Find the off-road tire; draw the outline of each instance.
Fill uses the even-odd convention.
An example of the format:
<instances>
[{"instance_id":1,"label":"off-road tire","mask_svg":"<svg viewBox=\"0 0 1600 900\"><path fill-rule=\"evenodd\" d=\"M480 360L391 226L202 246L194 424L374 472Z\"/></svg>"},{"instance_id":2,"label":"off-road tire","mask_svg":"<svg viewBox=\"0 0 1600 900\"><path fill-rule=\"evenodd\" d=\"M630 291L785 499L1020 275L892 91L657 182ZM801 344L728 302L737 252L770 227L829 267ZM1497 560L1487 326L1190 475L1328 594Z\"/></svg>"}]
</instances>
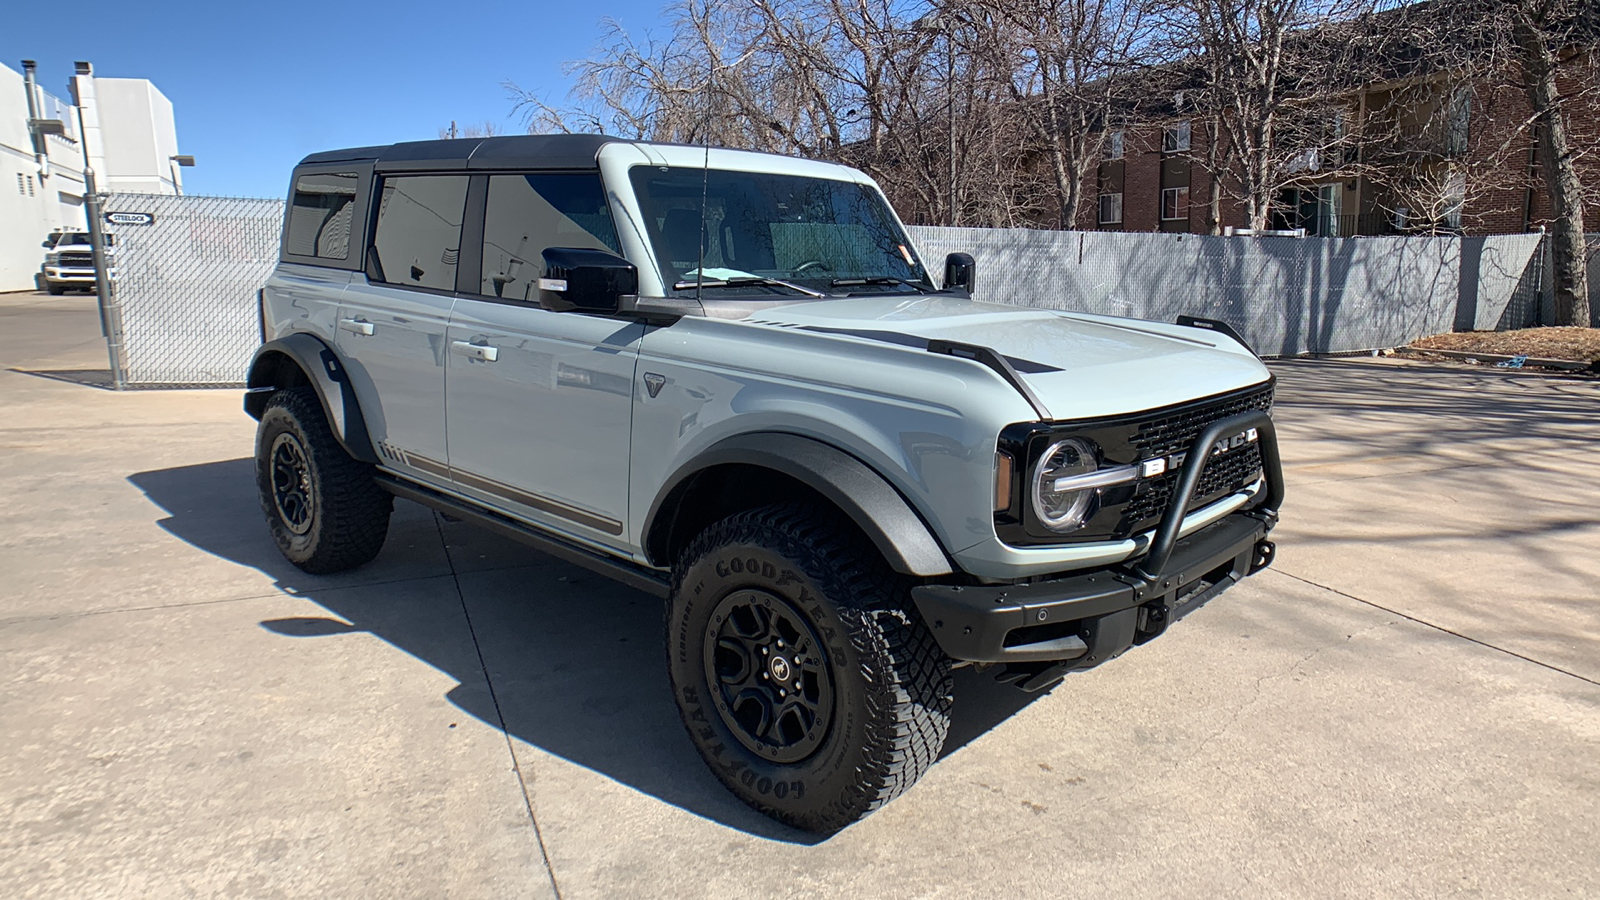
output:
<instances>
[{"instance_id":1,"label":"off-road tire","mask_svg":"<svg viewBox=\"0 0 1600 900\"><path fill-rule=\"evenodd\" d=\"M937 759L947 733L952 702L951 665L910 603L908 580L892 571L864 536L833 511L814 503L795 501L736 514L706 529L680 554L667 613L669 676L681 716L692 740L715 775L735 795L765 815L806 831L831 833L848 826L908 790ZM726 706L705 647L719 635L713 615L738 597L765 596L803 617L821 643L834 701L824 737L811 755L793 762L777 762L752 750L733 729L720 705Z\"/></svg>"},{"instance_id":2,"label":"off-road tire","mask_svg":"<svg viewBox=\"0 0 1600 900\"><path fill-rule=\"evenodd\" d=\"M372 560L384 545L393 503L392 496L374 483L374 467L351 457L335 439L314 390L308 386L276 391L268 401L258 426L256 446L256 479L261 503L274 541L284 556L302 570L316 574L328 574L354 568ZM298 447L308 489L301 494L303 501L288 504L293 511L308 513L293 523L275 495L274 460L275 446L291 456Z\"/></svg>"}]
</instances>

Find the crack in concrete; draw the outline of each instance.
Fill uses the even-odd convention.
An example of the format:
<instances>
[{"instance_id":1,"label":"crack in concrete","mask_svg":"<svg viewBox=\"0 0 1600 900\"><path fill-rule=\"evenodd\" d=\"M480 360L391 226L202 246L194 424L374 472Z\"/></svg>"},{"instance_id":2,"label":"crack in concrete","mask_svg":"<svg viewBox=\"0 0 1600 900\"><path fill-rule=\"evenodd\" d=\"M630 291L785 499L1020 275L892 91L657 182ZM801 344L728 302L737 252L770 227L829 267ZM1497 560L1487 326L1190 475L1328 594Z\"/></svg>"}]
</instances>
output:
<instances>
[{"instance_id":1,"label":"crack in concrete","mask_svg":"<svg viewBox=\"0 0 1600 900\"><path fill-rule=\"evenodd\" d=\"M1349 593L1288 572L1275 566L1269 571L1333 593L1409 621L1477 645L1553 671L1599 687L1600 681L1465 634L1385 606Z\"/></svg>"},{"instance_id":2,"label":"crack in concrete","mask_svg":"<svg viewBox=\"0 0 1600 900\"><path fill-rule=\"evenodd\" d=\"M449 572L479 663L512 766L548 877L555 897L560 900L561 894L558 881L534 810L530 792L514 747L482 649L476 634L443 529L443 523L439 514L433 511L433 518L444 552Z\"/></svg>"},{"instance_id":3,"label":"crack in concrete","mask_svg":"<svg viewBox=\"0 0 1600 900\"><path fill-rule=\"evenodd\" d=\"M1235 725L1241 717L1261 699L1263 684L1270 680L1275 681L1291 675L1302 666L1326 650L1332 647L1348 644L1356 638L1376 629L1389 626L1393 622L1381 622L1368 626L1348 635L1340 644L1319 646L1293 663L1281 672L1264 674L1255 679L1250 700L1239 706L1228 720L1196 745L1192 756L1198 757L1200 751Z\"/></svg>"}]
</instances>

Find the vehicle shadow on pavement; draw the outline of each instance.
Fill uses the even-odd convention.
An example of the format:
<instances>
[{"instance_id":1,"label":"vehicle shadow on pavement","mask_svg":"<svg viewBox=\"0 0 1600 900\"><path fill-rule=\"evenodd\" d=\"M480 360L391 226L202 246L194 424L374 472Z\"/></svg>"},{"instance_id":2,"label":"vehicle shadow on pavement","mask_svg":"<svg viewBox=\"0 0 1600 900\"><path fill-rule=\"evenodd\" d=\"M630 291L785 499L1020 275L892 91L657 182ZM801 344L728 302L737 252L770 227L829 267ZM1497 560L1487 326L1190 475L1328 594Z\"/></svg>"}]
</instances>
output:
<instances>
[{"instance_id":1,"label":"vehicle shadow on pavement","mask_svg":"<svg viewBox=\"0 0 1600 900\"><path fill-rule=\"evenodd\" d=\"M263 621L259 626L292 639L320 639L364 631L450 675L459 683L446 697L462 711L535 747L701 817L768 840L814 845L823 838L788 828L753 811L727 793L701 761L681 726L665 676L662 601L482 530L442 519L413 504L397 501L388 544L377 560L355 571L334 576L309 576L284 560L268 537L255 494L252 460L247 458L137 473L128 479L168 515L157 523L169 533L206 552L270 575L282 591L318 604L336 618L296 617ZM943 756L949 755L1038 699L969 669L956 672L956 712ZM385 603L386 593L423 594L423 602ZM557 790L546 783L533 796L537 812L542 791Z\"/></svg>"}]
</instances>

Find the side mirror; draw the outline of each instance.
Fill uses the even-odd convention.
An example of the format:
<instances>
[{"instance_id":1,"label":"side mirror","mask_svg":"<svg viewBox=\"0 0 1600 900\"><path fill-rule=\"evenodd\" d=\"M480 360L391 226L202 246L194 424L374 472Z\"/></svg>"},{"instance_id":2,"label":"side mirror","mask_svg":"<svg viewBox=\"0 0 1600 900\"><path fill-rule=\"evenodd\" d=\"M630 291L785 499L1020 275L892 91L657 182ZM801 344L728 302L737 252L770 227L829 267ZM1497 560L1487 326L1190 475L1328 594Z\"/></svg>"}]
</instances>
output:
<instances>
[{"instance_id":1,"label":"side mirror","mask_svg":"<svg viewBox=\"0 0 1600 900\"><path fill-rule=\"evenodd\" d=\"M539 280L541 304L552 311L615 313L620 310L622 296L636 294L638 290L638 275L636 267L625 259L607 251L581 248L548 248L543 251L544 274Z\"/></svg>"},{"instance_id":2,"label":"side mirror","mask_svg":"<svg viewBox=\"0 0 1600 900\"><path fill-rule=\"evenodd\" d=\"M968 253L950 253L945 260L945 271L943 285L945 290L962 289L971 297L975 289L975 259Z\"/></svg>"}]
</instances>

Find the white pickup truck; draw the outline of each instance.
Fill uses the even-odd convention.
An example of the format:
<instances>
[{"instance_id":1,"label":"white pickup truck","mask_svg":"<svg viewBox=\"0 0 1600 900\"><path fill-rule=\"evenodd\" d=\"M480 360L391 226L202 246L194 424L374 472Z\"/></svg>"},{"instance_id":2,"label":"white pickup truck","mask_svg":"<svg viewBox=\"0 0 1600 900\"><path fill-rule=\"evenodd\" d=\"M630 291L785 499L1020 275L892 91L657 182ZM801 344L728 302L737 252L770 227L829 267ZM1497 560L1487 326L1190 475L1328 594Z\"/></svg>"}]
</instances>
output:
<instances>
[{"instance_id":1,"label":"white pickup truck","mask_svg":"<svg viewBox=\"0 0 1600 900\"><path fill-rule=\"evenodd\" d=\"M62 295L70 288L80 288L93 293L96 287L96 280L90 235L83 231L52 232L43 245L48 250L40 270L45 289L52 295ZM105 236L108 267L113 280L117 277L115 261L116 243L114 234L108 232Z\"/></svg>"}]
</instances>

